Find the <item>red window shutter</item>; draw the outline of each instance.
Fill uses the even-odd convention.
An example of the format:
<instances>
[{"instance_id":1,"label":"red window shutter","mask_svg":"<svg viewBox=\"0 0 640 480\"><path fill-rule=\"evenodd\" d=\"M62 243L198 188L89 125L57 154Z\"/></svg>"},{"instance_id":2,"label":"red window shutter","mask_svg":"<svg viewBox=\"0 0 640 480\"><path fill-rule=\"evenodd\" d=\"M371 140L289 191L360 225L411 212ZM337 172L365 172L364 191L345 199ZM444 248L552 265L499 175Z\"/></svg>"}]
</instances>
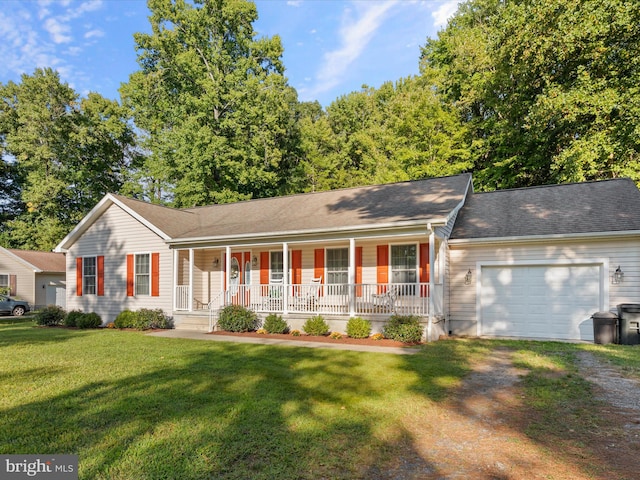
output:
<instances>
[{"instance_id":1,"label":"red window shutter","mask_svg":"<svg viewBox=\"0 0 640 480\"><path fill-rule=\"evenodd\" d=\"M83 260L81 256L76 259L76 296L82 296L83 279L82 274L83 276Z\"/></svg>"},{"instance_id":2,"label":"red window shutter","mask_svg":"<svg viewBox=\"0 0 640 480\"><path fill-rule=\"evenodd\" d=\"M104 256L99 256L96 258L97 274L97 296L104 296Z\"/></svg>"},{"instance_id":3,"label":"red window shutter","mask_svg":"<svg viewBox=\"0 0 640 480\"><path fill-rule=\"evenodd\" d=\"M292 272L292 284L302 284L302 250L293 250L291 255L292 261L292 266L291 264Z\"/></svg>"},{"instance_id":4,"label":"red window shutter","mask_svg":"<svg viewBox=\"0 0 640 480\"><path fill-rule=\"evenodd\" d=\"M160 270L160 253L151 253L151 296L160 296Z\"/></svg>"},{"instance_id":5,"label":"red window shutter","mask_svg":"<svg viewBox=\"0 0 640 480\"><path fill-rule=\"evenodd\" d=\"M356 247L355 252L355 281L358 286L356 288L356 296L361 297L362 295L362 273L363 251L363 247Z\"/></svg>"},{"instance_id":6,"label":"red window shutter","mask_svg":"<svg viewBox=\"0 0 640 480\"><path fill-rule=\"evenodd\" d=\"M134 296L134 255L130 254L126 256L126 265L127 269L126 286L127 296Z\"/></svg>"},{"instance_id":7,"label":"red window shutter","mask_svg":"<svg viewBox=\"0 0 640 480\"><path fill-rule=\"evenodd\" d=\"M12 274L10 275L9 276L9 296L13 296L17 295L17 275L13 274Z\"/></svg>"},{"instance_id":8,"label":"red window shutter","mask_svg":"<svg viewBox=\"0 0 640 480\"><path fill-rule=\"evenodd\" d=\"M269 284L270 257L268 251L260 253L260 284L265 285Z\"/></svg>"},{"instance_id":9,"label":"red window shutter","mask_svg":"<svg viewBox=\"0 0 640 480\"><path fill-rule=\"evenodd\" d=\"M386 292L386 287L382 286L389 283L389 250L388 245L377 245L377 273L378 293Z\"/></svg>"},{"instance_id":10,"label":"red window shutter","mask_svg":"<svg viewBox=\"0 0 640 480\"><path fill-rule=\"evenodd\" d=\"M429 243L421 243L419 250L420 274L420 283L429 283L430 279L429 249ZM421 286L420 293L421 296L424 297L428 296L428 286Z\"/></svg>"}]
</instances>

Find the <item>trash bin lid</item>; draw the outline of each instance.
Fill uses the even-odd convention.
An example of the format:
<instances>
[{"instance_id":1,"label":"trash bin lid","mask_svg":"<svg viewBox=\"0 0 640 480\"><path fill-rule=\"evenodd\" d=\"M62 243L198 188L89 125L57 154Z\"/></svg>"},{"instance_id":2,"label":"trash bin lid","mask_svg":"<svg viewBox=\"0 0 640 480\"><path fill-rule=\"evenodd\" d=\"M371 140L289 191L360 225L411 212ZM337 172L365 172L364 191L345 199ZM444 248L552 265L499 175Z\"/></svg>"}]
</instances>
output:
<instances>
[{"instance_id":1,"label":"trash bin lid","mask_svg":"<svg viewBox=\"0 0 640 480\"><path fill-rule=\"evenodd\" d=\"M602 312L597 312L592 315L592 318L607 319L615 319L619 317L614 313L606 311L600 311ZM639 307L640 309L640 304Z\"/></svg>"},{"instance_id":2,"label":"trash bin lid","mask_svg":"<svg viewBox=\"0 0 640 480\"><path fill-rule=\"evenodd\" d=\"M640 304L635 304L630 303L626 304L621 304L617 305L618 310L619 312L640 313Z\"/></svg>"}]
</instances>

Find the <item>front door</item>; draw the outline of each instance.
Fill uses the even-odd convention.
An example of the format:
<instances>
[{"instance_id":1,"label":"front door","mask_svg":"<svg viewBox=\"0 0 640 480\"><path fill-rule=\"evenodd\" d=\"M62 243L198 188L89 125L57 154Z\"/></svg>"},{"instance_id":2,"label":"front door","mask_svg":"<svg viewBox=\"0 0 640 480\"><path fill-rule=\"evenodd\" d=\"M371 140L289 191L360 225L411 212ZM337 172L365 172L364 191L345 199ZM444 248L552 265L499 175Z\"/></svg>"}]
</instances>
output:
<instances>
[{"instance_id":1,"label":"front door","mask_svg":"<svg viewBox=\"0 0 640 480\"><path fill-rule=\"evenodd\" d=\"M229 293L233 304L250 305L251 268L251 252L238 252L231 255Z\"/></svg>"}]
</instances>

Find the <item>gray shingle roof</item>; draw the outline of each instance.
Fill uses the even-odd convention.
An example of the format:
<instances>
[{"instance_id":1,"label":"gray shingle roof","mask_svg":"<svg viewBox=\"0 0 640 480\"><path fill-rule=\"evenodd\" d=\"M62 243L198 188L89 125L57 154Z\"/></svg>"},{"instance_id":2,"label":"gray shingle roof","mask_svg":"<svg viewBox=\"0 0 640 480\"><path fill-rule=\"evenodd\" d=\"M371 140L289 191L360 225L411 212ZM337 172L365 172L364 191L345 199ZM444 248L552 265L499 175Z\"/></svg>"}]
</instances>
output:
<instances>
[{"instance_id":1,"label":"gray shingle roof","mask_svg":"<svg viewBox=\"0 0 640 480\"><path fill-rule=\"evenodd\" d=\"M614 179L602 181L534 187L473 194L468 197L458 216L451 237L453 239L479 239L547 235L556 235L632 231L640 231L640 191L630 179Z\"/></svg>"},{"instance_id":2,"label":"gray shingle roof","mask_svg":"<svg viewBox=\"0 0 640 480\"><path fill-rule=\"evenodd\" d=\"M173 238L212 238L224 236L313 231L325 231L400 222L424 222L446 218L462 201L470 184L471 174L461 174L455 176L345 189L261 199L180 210L157 206L119 196L117 198L148 221Z\"/></svg>"}]
</instances>

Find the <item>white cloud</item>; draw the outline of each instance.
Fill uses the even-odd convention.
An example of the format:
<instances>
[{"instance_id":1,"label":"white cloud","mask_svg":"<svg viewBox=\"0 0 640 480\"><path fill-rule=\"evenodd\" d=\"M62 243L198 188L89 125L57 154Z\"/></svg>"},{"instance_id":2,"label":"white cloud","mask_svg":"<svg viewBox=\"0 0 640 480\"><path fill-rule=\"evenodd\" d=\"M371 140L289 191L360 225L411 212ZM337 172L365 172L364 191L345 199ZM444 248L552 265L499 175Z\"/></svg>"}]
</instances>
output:
<instances>
[{"instance_id":1,"label":"white cloud","mask_svg":"<svg viewBox=\"0 0 640 480\"><path fill-rule=\"evenodd\" d=\"M71 35L69 35L71 29L69 25L61 22L55 18L49 18L44 21L43 27L50 35L52 40L57 44L70 42L72 39Z\"/></svg>"},{"instance_id":2,"label":"white cloud","mask_svg":"<svg viewBox=\"0 0 640 480\"><path fill-rule=\"evenodd\" d=\"M291 6L298 7L302 4L302 0L288 0L287 3L287 5Z\"/></svg>"},{"instance_id":3,"label":"white cloud","mask_svg":"<svg viewBox=\"0 0 640 480\"><path fill-rule=\"evenodd\" d=\"M87 31L84 35L84 39L88 39L96 37L102 37L104 36L104 32L102 30L98 29L94 29L89 31Z\"/></svg>"},{"instance_id":4,"label":"white cloud","mask_svg":"<svg viewBox=\"0 0 640 480\"><path fill-rule=\"evenodd\" d=\"M346 10L343 24L339 31L340 45L337 49L326 53L323 59L323 63L318 72L316 85L309 94L316 94L327 91L339 84L348 68L356 61L382 24L388 11L396 4L398 0L386 0L388 1L362 4L354 4L358 9L356 20L350 18L351 10Z\"/></svg>"},{"instance_id":5,"label":"white cloud","mask_svg":"<svg viewBox=\"0 0 640 480\"><path fill-rule=\"evenodd\" d=\"M432 16L434 20L434 27L439 28L445 26L450 18L454 15L458 8L459 0L449 0L439 6L436 10L432 12Z\"/></svg>"}]
</instances>

